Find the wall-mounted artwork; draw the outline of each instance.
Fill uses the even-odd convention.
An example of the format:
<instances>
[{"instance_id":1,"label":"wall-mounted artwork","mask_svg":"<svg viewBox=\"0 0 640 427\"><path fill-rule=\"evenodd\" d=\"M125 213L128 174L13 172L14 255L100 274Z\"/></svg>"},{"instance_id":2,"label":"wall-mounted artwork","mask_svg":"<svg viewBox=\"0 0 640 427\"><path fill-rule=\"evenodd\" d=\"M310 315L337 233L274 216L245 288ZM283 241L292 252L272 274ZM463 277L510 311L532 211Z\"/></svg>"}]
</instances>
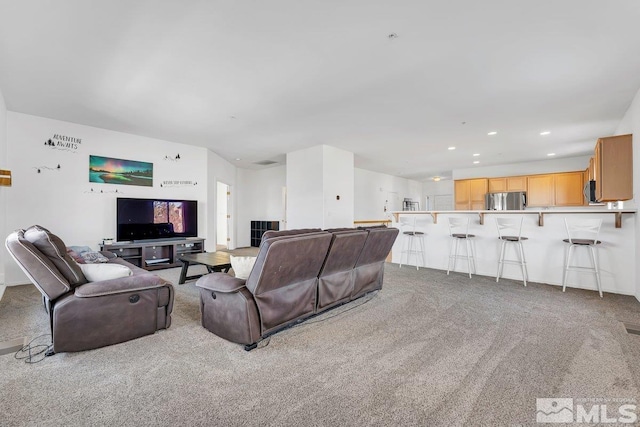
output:
<instances>
[{"instance_id":1,"label":"wall-mounted artwork","mask_svg":"<svg viewBox=\"0 0 640 427\"><path fill-rule=\"evenodd\" d=\"M103 157L90 155L89 164L89 181L99 183L144 186L153 187L153 164L151 163L113 158Z\"/></svg>"}]
</instances>

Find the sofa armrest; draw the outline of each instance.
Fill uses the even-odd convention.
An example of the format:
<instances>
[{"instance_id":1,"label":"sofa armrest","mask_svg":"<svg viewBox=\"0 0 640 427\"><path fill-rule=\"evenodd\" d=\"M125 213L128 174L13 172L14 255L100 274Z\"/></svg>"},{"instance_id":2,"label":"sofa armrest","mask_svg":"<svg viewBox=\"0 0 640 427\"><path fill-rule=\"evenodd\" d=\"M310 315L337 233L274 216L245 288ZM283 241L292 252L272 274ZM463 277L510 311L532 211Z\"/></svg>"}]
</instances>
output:
<instances>
[{"instance_id":1,"label":"sofa armrest","mask_svg":"<svg viewBox=\"0 0 640 427\"><path fill-rule=\"evenodd\" d=\"M165 286L171 286L170 282L150 273L146 274L134 275L122 278L87 283L76 288L74 293L76 297L83 298L96 297L157 288Z\"/></svg>"},{"instance_id":2,"label":"sofa armrest","mask_svg":"<svg viewBox=\"0 0 640 427\"><path fill-rule=\"evenodd\" d=\"M224 293L234 293L245 287L246 280L237 278L225 273L211 273L202 277L196 282L196 286L201 288Z\"/></svg>"}]
</instances>

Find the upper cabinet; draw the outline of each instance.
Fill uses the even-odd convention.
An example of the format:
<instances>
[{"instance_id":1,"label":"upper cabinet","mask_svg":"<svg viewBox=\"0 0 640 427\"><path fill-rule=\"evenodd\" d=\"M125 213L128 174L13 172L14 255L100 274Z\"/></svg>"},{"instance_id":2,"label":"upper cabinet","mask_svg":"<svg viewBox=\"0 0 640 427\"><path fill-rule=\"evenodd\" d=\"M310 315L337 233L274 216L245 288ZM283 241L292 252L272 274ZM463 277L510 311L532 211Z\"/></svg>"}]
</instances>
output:
<instances>
[{"instance_id":1,"label":"upper cabinet","mask_svg":"<svg viewBox=\"0 0 640 427\"><path fill-rule=\"evenodd\" d=\"M633 166L632 135L621 135L597 139L594 156L590 159L588 168L583 171L543 174L537 175L455 180L455 209L460 210L484 210L484 199L485 193L520 191L527 191L527 207L576 206L588 205L584 195L585 185L588 181L595 181L596 201L607 202L628 200L633 198Z\"/></svg>"},{"instance_id":2,"label":"upper cabinet","mask_svg":"<svg viewBox=\"0 0 640 427\"><path fill-rule=\"evenodd\" d=\"M607 202L628 200L633 198L633 166L632 135L617 136L601 138L596 142L593 173L596 184L596 199L601 202Z\"/></svg>"},{"instance_id":3,"label":"upper cabinet","mask_svg":"<svg viewBox=\"0 0 640 427\"><path fill-rule=\"evenodd\" d=\"M547 174L543 175L528 176L527 201L527 207L542 207L553 206L555 205L554 196L554 178L553 174ZM581 190L579 194L583 194Z\"/></svg>"},{"instance_id":4,"label":"upper cabinet","mask_svg":"<svg viewBox=\"0 0 640 427\"><path fill-rule=\"evenodd\" d=\"M502 192L523 191L527 191L527 176L512 176L514 177L490 178L488 180L488 192L491 193Z\"/></svg>"},{"instance_id":5,"label":"upper cabinet","mask_svg":"<svg viewBox=\"0 0 640 427\"><path fill-rule=\"evenodd\" d=\"M488 191L488 180L483 178L481 179L475 179L457 180L454 182L455 202L455 210L484 210L484 203L485 195Z\"/></svg>"},{"instance_id":6,"label":"upper cabinet","mask_svg":"<svg viewBox=\"0 0 640 427\"><path fill-rule=\"evenodd\" d=\"M507 191L507 178L489 178L488 181L488 192L491 193L503 192Z\"/></svg>"},{"instance_id":7,"label":"upper cabinet","mask_svg":"<svg viewBox=\"0 0 640 427\"><path fill-rule=\"evenodd\" d=\"M556 173L550 174L528 176L527 206L532 207L563 206L583 206L586 202L583 194L585 171L577 171L575 172Z\"/></svg>"},{"instance_id":8,"label":"upper cabinet","mask_svg":"<svg viewBox=\"0 0 640 427\"><path fill-rule=\"evenodd\" d=\"M595 156L590 157L589 166L587 170L588 178L588 180L595 180Z\"/></svg>"},{"instance_id":9,"label":"upper cabinet","mask_svg":"<svg viewBox=\"0 0 640 427\"><path fill-rule=\"evenodd\" d=\"M507 191L527 191L527 176L517 176L513 177L506 177L507 183Z\"/></svg>"},{"instance_id":10,"label":"upper cabinet","mask_svg":"<svg viewBox=\"0 0 640 427\"><path fill-rule=\"evenodd\" d=\"M584 188L584 172L568 172L554 174L554 202L555 206L580 206L586 203L583 192Z\"/></svg>"},{"instance_id":11,"label":"upper cabinet","mask_svg":"<svg viewBox=\"0 0 640 427\"><path fill-rule=\"evenodd\" d=\"M581 206L586 203L583 192L587 176L586 171L578 171L574 172L554 173L547 174L481 179L474 179L456 180L454 184L455 194L455 210L484 210L484 197L487 192L492 193L510 191L527 191L527 207L574 206Z\"/></svg>"}]
</instances>

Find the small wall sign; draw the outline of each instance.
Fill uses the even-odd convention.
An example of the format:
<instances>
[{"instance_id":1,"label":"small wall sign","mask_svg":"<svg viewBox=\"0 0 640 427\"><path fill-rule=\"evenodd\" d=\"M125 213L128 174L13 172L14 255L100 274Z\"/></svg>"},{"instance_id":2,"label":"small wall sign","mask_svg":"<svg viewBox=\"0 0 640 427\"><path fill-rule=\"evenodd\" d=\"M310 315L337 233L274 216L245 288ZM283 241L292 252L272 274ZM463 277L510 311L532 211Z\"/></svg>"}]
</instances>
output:
<instances>
[{"instance_id":1,"label":"small wall sign","mask_svg":"<svg viewBox=\"0 0 640 427\"><path fill-rule=\"evenodd\" d=\"M168 180L166 181L162 181L160 185L162 187L178 187L193 186L197 185L197 182L189 180Z\"/></svg>"},{"instance_id":2,"label":"small wall sign","mask_svg":"<svg viewBox=\"0 0 640 427\"><path fill-rule=\"evenodd\" d=\"M54 134L53 136L44 142L44 145L51 148L59 150L67 151L75 153L81 145L83 139L60 134Z\"/></svg>"}]
</instances>

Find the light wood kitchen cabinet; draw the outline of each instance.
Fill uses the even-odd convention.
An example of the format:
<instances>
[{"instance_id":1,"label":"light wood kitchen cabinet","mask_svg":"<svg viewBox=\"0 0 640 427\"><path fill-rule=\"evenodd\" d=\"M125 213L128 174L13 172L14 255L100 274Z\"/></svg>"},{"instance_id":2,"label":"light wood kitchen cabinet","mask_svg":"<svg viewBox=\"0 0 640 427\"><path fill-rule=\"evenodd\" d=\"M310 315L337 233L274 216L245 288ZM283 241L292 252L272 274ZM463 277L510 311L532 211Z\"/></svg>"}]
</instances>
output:
<instances>
[{"instance_id":1,"label":"light wood kitchen cabinet","mask_svg":"<svg viewBox=\"0 0 640 427\"><path fill-rule=\"evenodd\" d=\"M587 170L588 174L588 180L595 180L595 158L593 155L590 159L589 164L589 166Z\"/></svg>"},{"instance_id":2,"label":"light wood kitchen cabinet","mask_svg":"<svg viewBox=\"0 0 640 427\"><path fill-rule=\"evenodd\" d=\"M503 192L507 191L507 178L489 178L488 181L488 192L491 193Z\"/></svg>"},{"instance_id":3,"label":"light wood kitchen cabinet","mask_svg":"<svg viewBox=\"0 0 640 427\"><path fill-rule=\"evenodd\" d=\"M516 176L514 177L507 177L507 191L527 191L527 176Z\"/></svg>"},{"instance_id":4,"label":"light wood kitchen cabinet","mask_svg":"<svg viewBox=\"0 0 640 427\"><path fill-rule=\"evenodd\" d=\"M523 191L527 191L527 176L513 176L515 177L491 178L488 179L488 192L491 193L502 192Z\"/></svg>"},{"instance_id":5,"label":"light wood kitchen cabinet","mask_svg":"<svg viewBox=\"0 0 640 427\"><path fill-rule=\"evenodd\" d=\"M598 139L595 150L595 157L594 164L596 187L596 199L601 202L606 202L626 200L633 198L633 166L632 135L622 135L618 136L608 137Z\"/></svg>"},{"instance_id":6,"label":"light wood kitchen cabinet","mask_svg":"<svg viewBox=\"0 0 640 427\"><path fill-rule=\"evenodd\" d=\"M528 207L569 206L581 206L585 204L583 192L585 171L570 172L528 176L527 203Z\"/></svg>"},{"instance_id":7,"label":"light wood kitchen cabinet","mask_svg":"<svg viewBox=\"0 0 640 427\"><path fill-rule=\"evenodd\" d=\"M483 210L485 207L485 196L487 192L488 188L488 184L487 179L474 179L470 181L470 193L471 197L470 204L470 210Z\"/></svg>"},{"instance_id":8,"label":"light wood kitchen cabinet","mask_svg":"<svg viewBox=\"0 0 640 427\"><path fill-rule=\"evenodd\" d=\"M554 178L553 174L547 174L543 175L538 175L528 176L527 183L527 207L545 207L554 205Z\"/></svg>"},{"instance_id":9,"label":"light wood kitchen cabinet","mask_svg":"<svg viewBox=\"0 0 640 427\"><path fill-rule=\"evenodd\" d=\"M587 204L584 195L584 187L588 177L588 170L580 171L534 175L529 175L483 179L474 179L458 180L454 182L455 196L455 210L484 210L484 197L486 193L517 191L527 191L527 207L580 206Z\"/></svg>"},{"instance_id":10,"label":"light wood kitchen cabinet","mask_svg":"<svg viewBox=\"0 0 640 427\"><path fill-rule=\"evenodd\" d=\"M468 180L455 180L454 183L454 190L455 210L468 210L470 205L470 188Z\"/></svg>"},{"instance_id":11,"label":"light wood kitchen cabinet","mask_svg":"<svg viewBox=\"0 0 640 427\"><path fill-rule=\"evenodd\" d=\"M582 206L585 202L583 191L584 187L584 172L570 172L566 173L560 173L554 174L554 199L554 206Z\"/></svg>"},{"instance_id":12,"label":"light wood kitchen cabinet","mask_svg":"<svg viewBox=\"0 0 640 427\"><path fill-rule=\"evenodd\" d=\"M455 210L484 210L484 203L485 195L488 191L488 180L484 178L478 179L456 180L454 183L454 190Z\"/></svg>"}]
</instances>

